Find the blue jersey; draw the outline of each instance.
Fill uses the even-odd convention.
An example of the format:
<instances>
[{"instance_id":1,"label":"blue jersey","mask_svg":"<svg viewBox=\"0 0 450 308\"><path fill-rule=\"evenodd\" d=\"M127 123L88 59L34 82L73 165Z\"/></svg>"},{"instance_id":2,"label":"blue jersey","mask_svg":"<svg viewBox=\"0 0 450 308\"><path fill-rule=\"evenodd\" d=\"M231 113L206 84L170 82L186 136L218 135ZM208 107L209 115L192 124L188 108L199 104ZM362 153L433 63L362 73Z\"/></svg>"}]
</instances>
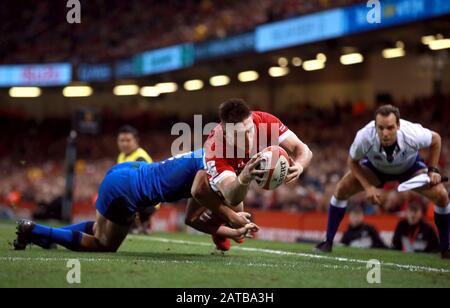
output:
<instances>
[{"instance_id":1,"label":"blue jersey","mask_svg":"<svg viewBox=\"0 0 450 308\"><path fill-rule=\"evenodd\" d=\"M139 194L145 203L149 203L155 205L164 202L172 202L191 197L191 187L198 171L205 169L204 156L204 149L173 157L167 160L151 164L141 164L135 177L133 177L132 182L136 187Z\"/></svg>"},{"instance_id":2,"label":"blue jersey","mask_svg":"<svg viewBox=\"0 0 450 308\"><path fill-rule=\"evenodd\" d=\"M105 217L113 222L123 225L127 225L138 209L156 205L163 202L172 202L191 197L191 187L198 171L205 169L205 154L203 148L196 151L177 156L164 161L154 163L136 162L130 162L117 165L110 169L100 187L99 194L96 205L97 210Z\"/></svg>"}]
</instances>

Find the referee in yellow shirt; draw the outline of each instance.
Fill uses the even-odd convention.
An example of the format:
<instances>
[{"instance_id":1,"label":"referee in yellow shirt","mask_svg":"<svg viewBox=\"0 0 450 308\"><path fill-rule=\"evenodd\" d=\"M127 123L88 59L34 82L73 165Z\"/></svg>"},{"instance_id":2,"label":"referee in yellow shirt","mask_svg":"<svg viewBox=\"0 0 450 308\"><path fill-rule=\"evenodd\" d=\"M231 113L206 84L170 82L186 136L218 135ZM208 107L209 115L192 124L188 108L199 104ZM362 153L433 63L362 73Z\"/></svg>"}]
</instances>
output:
<instances>
[{"instance_id":1,"label":"referee in yellow shirt","mask_svg":"<svg viewBox=\"0 0 450 308\"><path fill-rule=\"evenodd\" d=\"M118 164L128 162L143 162L152 163L153 161L146 151L139 146L139 134L138 130L128 124L120 128L117 141L120 152L117 162ZM150 219L151 217L159 207L159 205L156 207L149 207L138 212L136 222L132 229L133 233L140 233L147 234L149 229L151 228L150 223Z\"/></svg>"}]
</instances>

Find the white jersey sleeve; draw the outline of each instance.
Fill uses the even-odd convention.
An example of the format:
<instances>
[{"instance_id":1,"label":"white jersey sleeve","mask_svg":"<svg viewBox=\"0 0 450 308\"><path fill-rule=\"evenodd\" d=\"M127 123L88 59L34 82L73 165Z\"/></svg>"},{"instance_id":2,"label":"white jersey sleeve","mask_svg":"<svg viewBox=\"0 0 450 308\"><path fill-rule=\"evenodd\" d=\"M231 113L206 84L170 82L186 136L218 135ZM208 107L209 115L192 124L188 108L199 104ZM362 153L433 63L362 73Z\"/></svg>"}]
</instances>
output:
<instances>
[{"instance_id":1,"label":"white jersey sleeve","mask_svg":"<svg viewBox=\"0 0 450 308\"><path fill-rule=\"evenodd\" d=\"M413 123L406 121L401 121L401 130L404 134L405 138L405 141L418 150L425 148L430 148L432 141L432 133L430 129L424 128L421 124Z\"/></svg>"},{"instance_id":2,"label":"white jersey sleeve","mask_svg":"<svg viewBox=\"0 0 450 308\"><path fill-rule=\"evenodd\" d=\"M370 144L370 140L367 138L370 133L368 127L364 127L366 128L361 129L357 134L352 145L351 146L349 154L353 160L358 161L364 158L367 153L370 149L371 145Z\"/></svg>"}]
</instances>

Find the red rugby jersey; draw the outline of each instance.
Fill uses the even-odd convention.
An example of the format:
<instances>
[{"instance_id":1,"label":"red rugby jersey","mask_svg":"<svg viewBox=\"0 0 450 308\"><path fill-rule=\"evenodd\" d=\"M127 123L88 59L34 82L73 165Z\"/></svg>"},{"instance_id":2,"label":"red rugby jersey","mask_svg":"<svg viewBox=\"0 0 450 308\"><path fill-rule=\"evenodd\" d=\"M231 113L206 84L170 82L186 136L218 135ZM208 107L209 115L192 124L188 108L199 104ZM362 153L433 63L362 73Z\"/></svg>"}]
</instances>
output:
<instances>
[{"instance_id":1,"label":"red rugby jersey","mask_svg":"<svg viewBox=\"0 0 450 308\"><path fill-rule=\"evenodd\" d=\"M214 191L218 192L217 184L227 177L239 175L242 170L254 154L258 153L269 146L278 145L288 138L292 132L276 117L268 113L262 112L252 112L253 122L255 126L255 137L253 150L249 153L238 153L237 148L227 145L222 125L218 125L210 134L205 144L206 160L206 164L209 181L211 186Z\"/></svg>"}]
</instances>

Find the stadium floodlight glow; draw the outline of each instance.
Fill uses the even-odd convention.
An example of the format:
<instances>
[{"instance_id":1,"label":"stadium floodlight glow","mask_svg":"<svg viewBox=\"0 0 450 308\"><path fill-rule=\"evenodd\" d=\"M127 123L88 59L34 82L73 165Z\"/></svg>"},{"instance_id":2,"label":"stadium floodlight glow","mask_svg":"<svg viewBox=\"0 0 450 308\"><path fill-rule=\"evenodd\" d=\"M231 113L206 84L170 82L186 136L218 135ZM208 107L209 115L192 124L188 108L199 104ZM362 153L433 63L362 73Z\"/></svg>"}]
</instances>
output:
<instances>
[{"instance_id":1,"label":"stadium floodlight glow","mask_svg":"<svg viewBox=\"0 0 450 308\"><path fill-rule=\"evenodd\" d=\"M423 36L421 39L422 44L427 45L429 45L430 42L435 40L436 39L434 35L426 35L428 36Z\"/></svg>"},{"instance_id":2,"label":"stadium floodlight glow","mask_svg":"<svg viewBox=\"0 0 450 308\"><path fill-rule=\"evenodd\" d=\"M284 57L280 57L278 60L278 65L283 68L287 67L289 63L288 59Z\"/></svg>"},{"instance_id":3,"label":"stadium floodlight glow","mask_svg":"<svg viewBox=\"0 0 450 308\"><path fill-rule=\"evenodd\" d=\"M211 77L209 81L211 85L212 86L216 87L225 86L229 84L230 83L230 79L228 76L224 75L220 75L212 77Z\"/></svg>"},{"instance_id":4,"label":"stadium floodlight glow","mask_svg":"<svg viewBox=\"0 0 450 308\"><path fill-rule=\"evenodd\" d=\"M129 84L131 85L119 85L115 87L114 87L113 91L114 95L119 96L130 96L137 95L139 92L139 86Z\"/></svg>"},{"instance_id":5,"label":"stadium floodlight glow","mask_svg":"<svg viewBox=\"0 0 450 308\"><path fill-rule=\"evenodd\" d=\"M402 48L389 48L383 50L382 54L385 59L389 59L402 57L405 56L405 50Z\"/></svg>"},{"instance_id":6,"label":"stadium floodlight glow","mask_svg":"<svg viewBox=\"0 0 450 308\"><path fill-rule=\"evenodd\" d=\"M313 71L320 70L325 68L325 62L321 60L316 59L314 60L309 60L304 62L303 65L303 69L306 71Z\"/></svg>"},{"instance_id":7,"label":"stadium floodlight glow","mask_svg":"<svg viewBox=\"0 0 450 308\"><path fill-rule=\"evenodd\" d=\"M69 98L74 97L72 98L79 97L88 97L92 95L93 91L92 87L85 85L71 85L73 86L68 86L63 89L63 96Z\"/></svg>"},{"instance_id":8,"label":"stadium floodlight glow","mask_svg":"<svg viewBox=\"0 0 450 308\"><path fill-rule=\"evenodd\" d=\"M156 87L160 94L173 93L177 91L178 91L178 86L176 83L172 82L167 82L165 83L160 83L156 85Z\"/></svg>"},{"instance_id":9,"label":"stadium floodlight glow","mask_svg":"<svg viewBox=\"0 0 450 308\"><path fill-rule=\"evenodd\" d=\"M444 37L442 34L438 34L436 35L427 35L422 37L421 40L422 44L427 45L428 45L433 41L437 40L441 40L445 38Z\"/></svg>"},{"instance_id":10,"label":"stadium floodlight glow","mask_svg":"<svg viewBox=\"0 0 450 308\"><path fill-rule=\"evenodd\" d=\"M327 60L327 58L325 54L324 53L320 53L316 55L316 59L319 61L321 61L325 63Z\"/></svg>"},{"instance_id":11,"label":"stadium floodlight glow","mask_svg":"<svg viewBox=\"0 0 450 308\"><path fill-rule=\"evenodd\" d=\"M238 77L239 81L244 83L249 82L255 81L259 79L259 73L255 71L246 71L239 73Z\"/></svg>"},{"instance_id":12,"label":"stadium floodlight glow","mask_svg":"<svg viewBox=\"0 0 450 308\"><path fill-rule=\"evenodd\" d=\"M10 88L9 93L10 97L17 98L34 98L38 97L42 94L42 90L38 87L14 87Z\"/></svg>"},{"instance_id":13,"label":"stadium floodlight glow","mask_svg":"<svg viewBox=\"0 0 450 308\"><path fill-rule=\"evenodd\" d=\"M382 54L383 58L388 59L403 57L404 57L406 53L404 48L405 46L403 42L399 41L398 41L395 48L387 48L382 51Z\"/></svg>"},{"instance_id":14,"label":"stadium floodlight glow","mask_svg":"<svg viewBox=\"0 0 450 308\"><path fill-rule=\"evenodd\" d=\"M271 67L269 70L269 75L274 78L277 78L282 77L288 75L290 71L289 68L285 67Z\"/></svg>"},{"instance_id":15,"label":"stadium floodlight glow","mask_svg":"<svg viewBox=\"0 0 450 308\"><path fill-rule=\"evenodd\" d=\"M204 82L201 80L191 80L185 82L184 85L185 90L190 91L196 91L201 90L204 86Z\"/></svg>"},{"instance_id":16,"label":"stadium floodlight glow","mask_svg":"<svg viewBox=\"0 0 450 308\"><path fill-rule=\"evenodd\" d=\"M364 61L364 58L362 54L358 53L349 53L351 54L346 54L341 56L340 59L341 64L346 65L351 65L361 63Z\"/></svg>"},{"instance_id":17,"label":"stadium floodlight glow","mask_svg":"<svg viewBox=\"0 0 450 308\"><path fill-rule=\"evenodd\" d=\"M430 41L428 45L431 50L441 50L450 48L450 39L437 39L437 40Z\"/></svg>"},{"instance_id":18,"label":"stadium floodlight glow","mask_svg":"<svg viewBox=\"0 0 450 308\"><path fill-rule=\"evenodd\" d=\"M325 68L325 64L327 60L327 58L325 54L323 53L319 53L316 55L316 59L310 60L303 62L303 69L306 71L313 71L320 70Z\"/></svg>"},{"instance_id":19,"label":"stadium floodlight glow","mask_svg":"<svg viewBox=\"0 0 450 308\"><path fill-rule=\"evenodd\" d=\"M160 94L157 87L155 86L145 86L147 87L142 87L140 90L140 95L144 97L158 97Z\"/></svg>"},{"instance_id":20,"label":"stadium floodlight glow","mask_svg":"<svg viewBox=\"0 0 450 308\"><path fill-rule=\"evenodd\" d=\"M292 64L294 67L298 67L302 66L303 61L302 60L302 59L298 57L294 57L292 60Z\"/></svg>"}]
</instances>

